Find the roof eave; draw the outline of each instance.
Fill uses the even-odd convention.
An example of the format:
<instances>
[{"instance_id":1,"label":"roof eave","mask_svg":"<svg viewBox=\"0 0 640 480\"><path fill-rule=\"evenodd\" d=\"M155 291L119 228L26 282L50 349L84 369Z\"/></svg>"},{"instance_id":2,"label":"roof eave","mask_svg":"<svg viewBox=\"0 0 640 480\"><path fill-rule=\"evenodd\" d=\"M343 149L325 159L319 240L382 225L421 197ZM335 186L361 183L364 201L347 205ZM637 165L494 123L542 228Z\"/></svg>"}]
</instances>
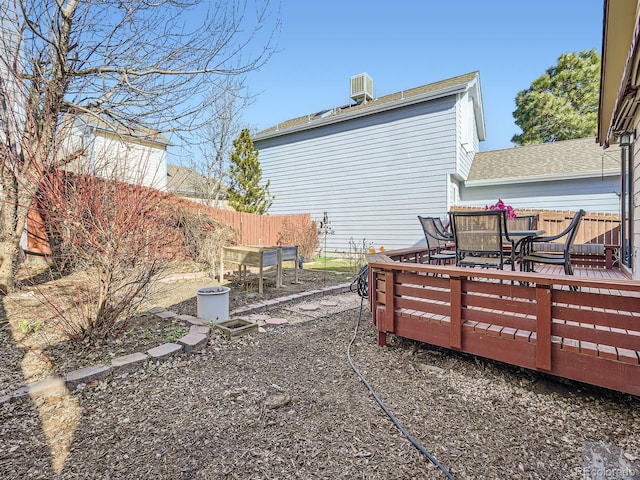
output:
<instances>
[{"instance_id":1,"label":"roof eave","mask_svg":"<svg viewBox=\"0 0 640 480\"><path fill-rule=\"evenodd\" d=\"M637 45L636 38L638 21L637 12L637 0L631 0L617 1L605 0L604 5L600 95L598 118L597 140L599 144L607 146L614 141L615 125L617 121L616 112L623 110L623 102L628 101L624 95L628 81L628 74L631 70L631 63L636 57L632 47Z\"/></svg>"},{"instance_id":2,"label":"roof eave","mask_svg":"<svg viewBox=\"0 0 640 480\"><path fill-rule=\"evenodd\" d=\"M558 174L550 174L515 177L509 177L475 180L465 181L465 188L489 186L498 186L517 183L528 183L569 180L574 180L590 178L597 176L607 177L620 175L620 170L617 168L576 173Z\"/></svg>"},{"instance_id":3,"label":"roof eave","mask_svg":"<svg viewBox=\"0 0 640 480\"><path fill-rule=\"evenodd\" d=\"M426 101L437 99L463 92L468 88L469 84L465 83L456 85L432 92L416 95L411 97L393 101L368 108L346 113L333 117L329 117L322 119L316 119L305 124L261 134L256 134L253 138L253 142L286 135L297 132L314 129L323 126L339 123L357 118L379 113L401 107L422 103Z\"/></svg>"}]
</instances>

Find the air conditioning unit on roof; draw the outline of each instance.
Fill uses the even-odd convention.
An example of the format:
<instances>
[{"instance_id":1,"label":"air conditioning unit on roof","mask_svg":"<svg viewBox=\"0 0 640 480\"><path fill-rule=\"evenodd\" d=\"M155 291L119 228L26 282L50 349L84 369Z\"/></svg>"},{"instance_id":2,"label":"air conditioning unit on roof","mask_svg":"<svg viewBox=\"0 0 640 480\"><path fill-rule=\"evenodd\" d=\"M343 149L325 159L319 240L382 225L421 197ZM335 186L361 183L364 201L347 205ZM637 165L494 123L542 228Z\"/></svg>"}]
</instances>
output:
<instances>
[{"instance_id":1,"label":"air conditioning unit on roof","mask_svg":"<svg viewBox=\"0 0 640 480\"><path fill-rule=\"evenodd\" d=\"M368 101L373 99L373 81L371 77L365 73L360 74L351 77L350 86L351 84L350 96L353 100L359 103Z\"/></svg>"}]
</instances>

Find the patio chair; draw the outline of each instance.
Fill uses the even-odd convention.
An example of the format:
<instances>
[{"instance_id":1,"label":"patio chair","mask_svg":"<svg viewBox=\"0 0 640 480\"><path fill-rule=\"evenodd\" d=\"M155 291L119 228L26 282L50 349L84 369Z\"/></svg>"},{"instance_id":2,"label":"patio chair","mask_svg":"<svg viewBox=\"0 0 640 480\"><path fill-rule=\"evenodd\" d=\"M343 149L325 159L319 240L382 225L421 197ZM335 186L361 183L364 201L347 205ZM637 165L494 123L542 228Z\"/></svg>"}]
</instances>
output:
<instances>
[{"instance_id":1,"label":"patio chair","mask_svg":"<svg viewBox=\"0 0 640 480\"><path fill-rule=\"evenodd\" d=\"M507 220L507 230L533 230L537 228L537 215L526 215L524 216L517 216L516 218Z\"/></svg>"},{"instance_id":2,"label":"patio chair","mask_svg":"<svg viewBox=\"0 0 640 480\"><path fill-rule=\"evenodd\" d=\"M446 227L444 225L441 218L439 217L433 217L438 231L441 236L448 239L448 242L453 242L453 233Z\"/></svg>"},{"instance_id":3,"label":"patio chair","mask_svg":"<svg viewBox=\"0 0 640 480\"><path fill-rule=\"evenodd\" d=\"M505 263L511 263L511 269L515 269L513 263L513 242L509 238L506 229L506 210L488 210L484 211L472 211L450 212L451 223L454 236L456 253L456 266L463 266L503 269ZM509 245L508 250L503 248L504 241Z\"/></svg>"},{"instance_id":4,"label":"patio chair","mask_svg":"<svg viewBox=\"0 0 640 480\"><path fill-rule=\"evenodd\" d=\"M521 249L527 253L520 258L520 271L533 271L533 265L537 263L563 266L565 274L569 275L573 275L573 270L571 264L571 252L577 233L579 226L584 215L585 211L581 209L575 214L568 227L557 235L536 237L527 240L525 246ZM536 250L536 245L551 242L565 237L561 252L556 252Z\"/></svg>"},{"instance_id":5,"label":"patio chair","mask_svg":"<svg viewBox=\"0 0 640 480\"><path fill-rule=\"evenodd\" d=\"M507 219L507 232L516 231L536 230L538 217L535 215L524 215L522 216L518 216L513 219ZM516 241L514 240L514 246L515 250L513 255L514 259L521 257L522 245L523 242ZM508 249L511 242L504 241L503 248Z\"/></svg>"},{"instance_id":6,"label":"patio chair","mask_svg":"<svg viewBox=\"0 0 640 480\"><path fill-rule=\"evenodd\" d=\"M436 221L440 219L436 217L425 217L418 215L418 218L421 224L426 241L428 255L427 260L430 264L433 260L437 264L444 264L455 259L455 251L448 250L448 244L449 238L442 235L437 226Z\"/></svg>"}]
</instances>

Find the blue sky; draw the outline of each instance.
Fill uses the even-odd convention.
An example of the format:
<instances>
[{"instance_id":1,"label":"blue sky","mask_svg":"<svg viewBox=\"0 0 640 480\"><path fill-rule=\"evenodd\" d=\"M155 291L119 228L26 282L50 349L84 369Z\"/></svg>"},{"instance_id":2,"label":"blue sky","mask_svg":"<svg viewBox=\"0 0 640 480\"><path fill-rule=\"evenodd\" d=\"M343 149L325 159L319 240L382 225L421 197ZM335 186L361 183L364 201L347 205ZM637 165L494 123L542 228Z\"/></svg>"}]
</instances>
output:
<instances>
[{"instance_id":1,"label":"blue sky","mask_svg":"<svg viewBox=\"0 0 640 480\"><path fill-rule=\"evenodd\" d=\"M531 82L557 63L558 55L594 48L601 54L603 0L538 0L534 2L497 0L452 0L448 2L428 0L385 2L353 0L282 0L281 15L282 26L278 41L279 50L265 66L248 76L247 84L251 93L257 95L253 104L244 111L243 120L253 128L264 129L286 120L349 103L349 77L366 71L372 78L376 97L479 70L485 116L486 140L479 145L482 151L513 147L510 138L519 131L512 116L517 92L530 87Z\"/></svg>"}]
</instances>

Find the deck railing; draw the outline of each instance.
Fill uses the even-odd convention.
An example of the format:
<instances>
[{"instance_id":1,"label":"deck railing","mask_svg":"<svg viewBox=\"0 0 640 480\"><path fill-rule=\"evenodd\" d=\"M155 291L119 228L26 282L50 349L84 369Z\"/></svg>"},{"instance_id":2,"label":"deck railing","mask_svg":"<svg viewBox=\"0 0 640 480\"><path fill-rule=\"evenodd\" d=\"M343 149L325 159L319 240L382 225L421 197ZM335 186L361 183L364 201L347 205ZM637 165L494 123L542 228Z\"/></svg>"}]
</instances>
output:
<instances>
[{"instance_id":1,"label":"deck railing","mask_svg":"<svg viewBox=\"0 0 640 480\"><path fill-rule=\"evenodd\" d=\"M404 262L393 252L368 255L369 273L369 298L380 345L385 345L388 333L554 375L640 396L640 282L635 281L482 269L475 269ZM406 251L400 256L406 260L411 256ZM569 286L576 286L579 291L570 291Z\"/></svg>"}]
</instances>

